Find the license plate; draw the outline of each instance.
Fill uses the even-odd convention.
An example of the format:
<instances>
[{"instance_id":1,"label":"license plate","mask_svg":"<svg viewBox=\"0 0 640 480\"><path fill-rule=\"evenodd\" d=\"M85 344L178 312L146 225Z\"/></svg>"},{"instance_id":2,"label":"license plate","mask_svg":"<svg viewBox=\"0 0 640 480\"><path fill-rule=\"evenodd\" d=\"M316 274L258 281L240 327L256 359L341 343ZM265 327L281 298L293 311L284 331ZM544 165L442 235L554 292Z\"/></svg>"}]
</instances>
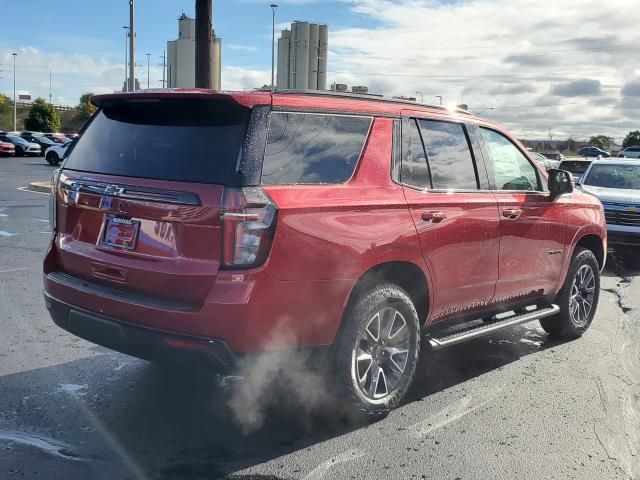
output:
<instances>
[{"instance_id":1,"label":"license plate","mask_svg":"<svg viewBox=\"0 0 640 480\"><path fill-rule=\"evenodd\" d=\"M107 220L104 236L103 243L108 246L131 250L135 248L139 231L140 223L141 222L125 218L117 217L108 217Z\"/></svg>"}]
</instances>

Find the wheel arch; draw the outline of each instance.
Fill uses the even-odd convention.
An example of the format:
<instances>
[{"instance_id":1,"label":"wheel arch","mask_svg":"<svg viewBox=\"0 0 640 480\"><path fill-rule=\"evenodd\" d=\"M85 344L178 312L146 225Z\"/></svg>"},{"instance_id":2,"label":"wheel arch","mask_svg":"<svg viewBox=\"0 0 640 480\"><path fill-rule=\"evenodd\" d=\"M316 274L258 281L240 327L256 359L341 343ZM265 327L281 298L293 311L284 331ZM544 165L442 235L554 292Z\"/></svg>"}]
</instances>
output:
<instances>
[{"instance_id":1,"label":"wheel arch","mask_svg":"<svg viewBox=\"0 0 640 480\"><path fill-rule=\"evenodd\" d=\"M604 243L604 239L600 236L594 233L588 233L578 238L580 239L576 242L572 251L572 256L576 249L580 247L584 248L593 252L598 262L601 271L603 269L606 261L606 253Z\"/></svg>"},{"instance_id":2,"label":"wheel arch","mask_svg":"<svg viewBox=\"0 0 640 480\"><path fill-rule=\"evenodd\" d=\"M338 331L338 335L343 327L345 319L361 295L374 285L385 283L393 283L404 289L408 294L415 306L421 324L425 323L429 313L430 297L430 290L427 278L424 271L416 264L405 260L394 260L375 265L362 274L354 284L346 300L344 312Z\"/></svg>"}]
</instances>

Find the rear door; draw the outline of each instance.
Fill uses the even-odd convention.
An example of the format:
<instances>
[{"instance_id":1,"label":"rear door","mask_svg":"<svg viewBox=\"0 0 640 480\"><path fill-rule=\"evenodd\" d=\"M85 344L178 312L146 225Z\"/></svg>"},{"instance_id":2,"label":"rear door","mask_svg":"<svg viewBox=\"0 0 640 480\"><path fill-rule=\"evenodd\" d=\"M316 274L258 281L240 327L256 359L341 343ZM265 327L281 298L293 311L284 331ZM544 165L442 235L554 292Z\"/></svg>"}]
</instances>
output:
<instances>
[{"instance_id":1,"label":"rear door","mask_svg":"<svg viewBox=\"0 0 640 480\"><path fill-rule=\"evenodd\" d=\"M98 112L65 161L58 188L58 225L55 245L58 250L58 267L62 272L82 279L158 297L202 303L216 280L221 257L220 210L223 185L241 181L237 166L251 111L229 100L208 100L204 99L154 99L118 101L106 105Z\"/></svg>"},{"instance_id":2,"label":"rear door","mask_svg":"<svg viewBox=\"0 0 640 480\"><path fill-rule=\"evenodd\" d=\"M481 127L479 131L490 180L496 196L500 213L500 251L499 278L496 290L496 302L508 302L552 293L559 278L564 253L563 230L563 206L551 198L543 186L543 177L530 159L505 135L499 131Z\"/></svg>"},{"instance_id":3,"label":"rear door","mask_svg":"<svg viewBox=\"0 0 640 480\"><path fill-rule=\"evenodd\" d=\"M403 143L401 181L404 185L404 191L419 238L424 257L430 268L434 280L433 291L432 321L483 308L492 302L498 274L499 232L499 218L495 196L489 191L486 171L481 161L476 164L472 146L475 142L464 124L422 119L404 118L402 132Z\"/></svg>"}]
</instances>

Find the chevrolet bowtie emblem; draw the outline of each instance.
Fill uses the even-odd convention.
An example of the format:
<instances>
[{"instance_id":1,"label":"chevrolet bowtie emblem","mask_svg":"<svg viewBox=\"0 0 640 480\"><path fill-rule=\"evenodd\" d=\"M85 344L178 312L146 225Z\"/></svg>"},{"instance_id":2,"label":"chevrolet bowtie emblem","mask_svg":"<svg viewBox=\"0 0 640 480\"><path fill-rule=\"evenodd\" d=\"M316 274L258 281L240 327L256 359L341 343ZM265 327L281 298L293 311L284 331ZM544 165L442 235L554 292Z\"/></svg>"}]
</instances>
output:
<instances>
[{"instance_id":1,"label":"chevrolet bowtie emblem","mask_svg":"<svg viewBox=\"0 0 640 480\"><path fill-rule=\"evenodd\" d=\"M626 210L628 212L635 212L639 209L638 208L634 206L629 206L631 207L627 207Z\"/></svg>"}]
</instances>

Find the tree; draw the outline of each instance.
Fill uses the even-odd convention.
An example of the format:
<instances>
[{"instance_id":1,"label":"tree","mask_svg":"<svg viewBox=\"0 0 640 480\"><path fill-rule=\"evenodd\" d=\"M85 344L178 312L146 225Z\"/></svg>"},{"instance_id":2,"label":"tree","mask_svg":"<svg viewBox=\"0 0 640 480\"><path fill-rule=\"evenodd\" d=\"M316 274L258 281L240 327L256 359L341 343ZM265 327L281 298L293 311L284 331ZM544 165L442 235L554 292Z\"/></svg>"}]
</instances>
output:
<instances>
[{"instance_id":1,"label":"tree","mask_svg":"<svg viewBox=\"0 0 640 480\"><path fill-rule=\"evenodd\" d=\"M599 148L603 150L610 150L611 147L614 140L612 137L601 135L597 135L599 136L594 136L590 137L589 141L589 145Z\"/></svg>"},{"instance_id":2,"label":"tree","mask_svg":"<svg viewBox=\"0 0 640 480\"><path fill-rule=\"evenodd\" d=\"M628 147L635 146L640 146L640 130L635 130L637 131L632 131L628 133L628 134L623 141L622 145L623 149Z\"/></svg>"},{"instance_id":3,"label":"tree","mask_svg":"<svg viewBox=\"0 0 640 480\"><path fill-rule=\"evenodd\" d=\"M52 105L48 103L42 98L37 98L32 104L27 118L25 119L24 124L26 130L40 131L45 132L55 132L60 130L60 118L58 113Z\"/></svg>"},{"instance_id":4,"label":"tree","mask_svg":"<svg viewBox=\"0 0 640 480\"><path fill-rule=\"evenodd\" d=\"M76 107L76 118L79 120L86 121L92 116L96 109L96 107L91 103L91 99L94 95L91 91L83 94L80 98L80 102Z\"/></svg>"}]
</instances>

